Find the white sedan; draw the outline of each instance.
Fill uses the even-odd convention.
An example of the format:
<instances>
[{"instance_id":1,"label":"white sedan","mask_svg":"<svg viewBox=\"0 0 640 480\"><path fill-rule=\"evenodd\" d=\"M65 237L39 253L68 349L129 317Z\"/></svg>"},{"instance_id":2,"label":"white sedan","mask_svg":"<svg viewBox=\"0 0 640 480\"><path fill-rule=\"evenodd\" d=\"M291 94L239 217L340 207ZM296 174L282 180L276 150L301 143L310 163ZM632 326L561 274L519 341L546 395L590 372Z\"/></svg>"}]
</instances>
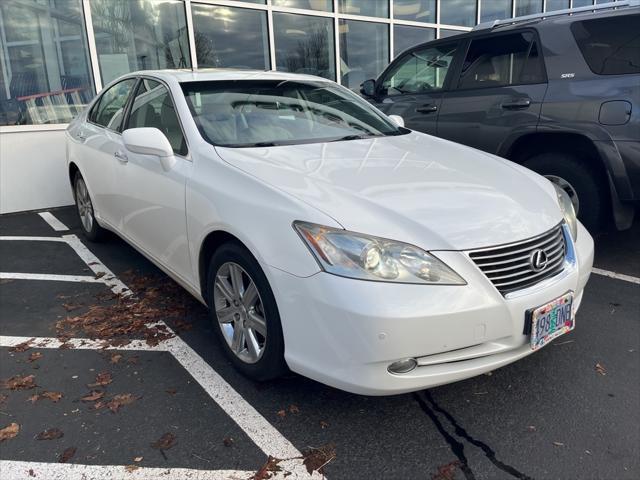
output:
<instances>
[{"instance_id":1,"label":"white sedan","mask_svg":"<svg viewBox=\"0 0 640 480\"><path fill-rule=\"evenodd\" d=\"M84 234L94 241L107 229L118 234L209 307L221 345L238 369L256 380L272 379L288 369L329 385L359 394L382 395L413 391L474 376L523 358L574 328L576 315L593 262L593 239L576 218L569 198L544 178L511 162L467 147L403 128L401 119L387 117L347 89L316 77L271 72L223 71L148 71L129 74L109 84L67 131L68 169ZM531 371L532 376L549 374Z\"/></svg>"}]
</instances>

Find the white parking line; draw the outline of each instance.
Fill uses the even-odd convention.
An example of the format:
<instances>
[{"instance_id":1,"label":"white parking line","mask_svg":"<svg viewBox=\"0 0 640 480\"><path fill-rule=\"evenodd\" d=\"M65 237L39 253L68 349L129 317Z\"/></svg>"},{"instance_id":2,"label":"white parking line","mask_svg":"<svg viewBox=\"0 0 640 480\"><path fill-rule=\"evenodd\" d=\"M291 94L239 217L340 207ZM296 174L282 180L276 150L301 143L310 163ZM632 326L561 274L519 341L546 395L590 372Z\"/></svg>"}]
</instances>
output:
<instances>
[{"instance_id":1,"label":"white parking line","mask_svg":"<svg viewBox=\"0 0 640 480\"><path fill-rule=\"evenodd\" d=\"M281 463L284 473L272 478L325 478L316 472L309 476L301 458L301 452L274 427L183 340L177 335L152 348L144 342L136 340L122 347L105 347L111 350L143 350L166 351L172 354L181 365L201 386L210 396L266 455L286 460ZM11 473L15 473L17 478L24 478L25 469L41 468L46 478L62 479L89 478L122 478L123 466L92 466L68 464L54 464L35 462L0 461L3 478L12 478ZM107 284L115 292L126 296L134 293L121 281L74 235L64 235L61 240L69 244L80 257L99 277L82 277ZM247 472L212 471L206 472L209 476L187 476L188 470L173 469L175 475L169 474L167 478L190 478L201 479L236 478L229 475L237 473L241 479L248 478ZM75 338L68 341L77 349L105 349L104 343L87 339ZM39 337L32 340L33 348L60 348L62 342L53 338ZM20 337L0 336L0 346L13 346L31 340L31 337ZM162 478L157 472L153 471L147 475L146 471L154 469L140 468L133 472L143 476L130 478ZM0 274L1 275L26 275L34 279L45 276L37 274ZM33 240L39 237L4 237L0 239L16 239ZM174 333L164 322L156 322L166 327L169 332ZM69 277L71 276L53 275L53 277ZM169 473L172 469L160 469ZM5 471L9 472L10 476L5 476Z\"/></svg>"},{"instance_id":2,"label":"white parking line","mask_svg":"<svg viewBox=\"0 0 640 480\"><path fill-rule=\"evenodd\" d=\"M56 231L66 231L70 229L64 224L52 214L47 211L45 212L40 212L39 215L41 217Z\"/></svg>"},{"instance_id":3,"label":"white parking line","mask_svg":"<svg viewBox=\"0 0 640 480\"><path fill-rule=\"evenodd\" d=\"M640 285L640 278L624 274L609 271L597 268L592 268L592 273L628 282Z\"/></svg>"},{"instance_id":4,"label":"white parking line","mask_svg":"<svg viewBox=\"0 0 640 480\"><path fill-rule=\"evenodd\" d=\"M36 241L57 242L67 242L63 238L59 237L30 236L0 236L0 240L9 241Z\"/></svg>"},{"instance_id":5,"label":"white parking line","mask_svg":"<svg viewBox=\"0 0 640 480\"><path fill-rule=\"evenodd\" d=\"M0 272L0 279L23 280L35 280L54 281L73 282L96 283L106 283L103 280L94 276L70 275L48 274L39 274L15 272Z\"/></svg>"}]
</instances>

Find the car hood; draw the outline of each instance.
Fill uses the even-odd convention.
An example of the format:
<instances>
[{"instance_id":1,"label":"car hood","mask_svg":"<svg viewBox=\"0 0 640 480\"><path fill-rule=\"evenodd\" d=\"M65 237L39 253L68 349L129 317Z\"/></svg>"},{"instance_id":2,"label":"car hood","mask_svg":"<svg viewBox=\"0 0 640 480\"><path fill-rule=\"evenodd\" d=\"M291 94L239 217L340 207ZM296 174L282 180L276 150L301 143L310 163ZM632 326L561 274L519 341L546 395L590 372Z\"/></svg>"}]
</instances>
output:
<instances>
[{"instance_id":1,"label":"car hood","mask_svg":"<svg viewBox=\"0 0 640 480\"><path fill-rule=\"evenodd\" d=\"M414 244L429 250L464 250L512 242L535 236L557 225L562 219L554 189L548 181L533 172L498 157L458 144L416 132L404 135L325 143L256 148L215 148L224 161L312 206L330 216L346 229Z\"/></svg>"}]
</instances>

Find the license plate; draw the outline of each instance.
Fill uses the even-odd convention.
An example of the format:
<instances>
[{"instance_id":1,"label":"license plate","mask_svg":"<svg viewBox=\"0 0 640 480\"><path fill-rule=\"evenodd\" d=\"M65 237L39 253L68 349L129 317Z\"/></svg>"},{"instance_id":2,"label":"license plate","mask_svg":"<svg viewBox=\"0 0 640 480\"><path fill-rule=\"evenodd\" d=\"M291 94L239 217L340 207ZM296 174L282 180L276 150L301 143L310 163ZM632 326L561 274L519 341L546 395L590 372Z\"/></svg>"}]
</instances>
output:
<instances>
[{"instance_id":1,"label":"license plate","mask_svg":"<svg viewBox=\"0 0 640 480\"><path fill-rule=\"evenodd\" d=\"M572 330L575 325L573 310L573 292L569 292L545 305L538 307L531 312L531 336L530 345L532 350L536 350L542 347L554 339Z\"/></svg>"}]
</instances>

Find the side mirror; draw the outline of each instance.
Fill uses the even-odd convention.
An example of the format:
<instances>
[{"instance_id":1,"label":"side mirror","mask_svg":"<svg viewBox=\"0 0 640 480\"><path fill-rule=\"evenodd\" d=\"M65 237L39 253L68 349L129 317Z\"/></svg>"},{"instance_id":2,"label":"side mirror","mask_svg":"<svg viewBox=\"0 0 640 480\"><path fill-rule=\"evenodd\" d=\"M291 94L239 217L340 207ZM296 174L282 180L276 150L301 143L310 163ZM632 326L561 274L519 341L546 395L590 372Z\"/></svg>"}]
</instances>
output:
<instances>
[{"instance_id":1,"label":"side mirror","mask_svg":"<svg viewBox=\"0 0 640 480\"><path fill-rule=\"evenodd\" d=\"M375 94L375 81L374 79L370 79L365 81L361 84L360 92L364 95L366 96L373 97Z\"/></svg>"},{"instance_id":2,"label":"side mirror","mask_svg":"<svg viewBox=\"0 0 640 480\"><path fill-rule=\"evenodd\" d=\"M398 115L388 115L389 119L396 125L399 127L404 127L405 125L404 118Z\"/></svg>"},{"instance_id":3,"label":"side mirror","mask_svg":"<svg viewBox=\"0 0 640 480\"><path fill-rule=\"evenodd\" d=\"M126 149L134 153L146 155L153 155L159 157L163 169L170 170L175 163L175 159L173 149L168 139L159 129L152 127L143 127L139 128L126 129L122 134L122 138Z\"/></svg>"}]
</instances>

